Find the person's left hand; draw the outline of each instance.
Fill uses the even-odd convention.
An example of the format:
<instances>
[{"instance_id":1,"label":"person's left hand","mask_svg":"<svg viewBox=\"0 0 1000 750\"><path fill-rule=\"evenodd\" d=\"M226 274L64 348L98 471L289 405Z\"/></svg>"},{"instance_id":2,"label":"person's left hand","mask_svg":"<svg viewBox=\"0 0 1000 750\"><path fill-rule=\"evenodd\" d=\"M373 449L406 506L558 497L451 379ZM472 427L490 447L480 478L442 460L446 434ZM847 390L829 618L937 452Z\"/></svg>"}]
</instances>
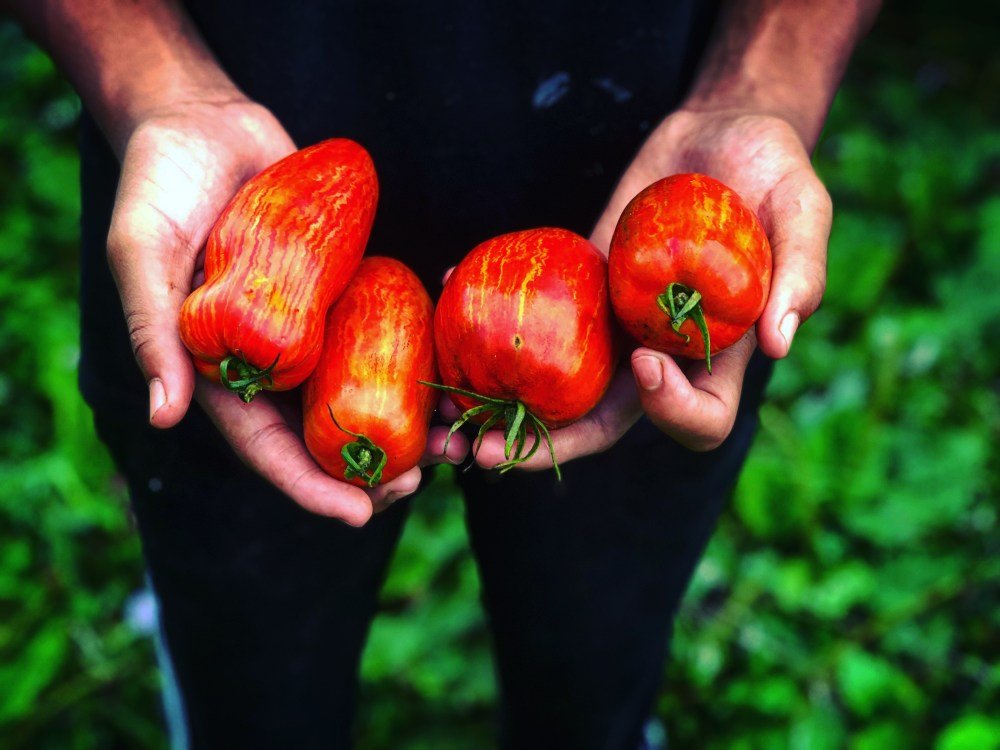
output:
<instances>
[{"instance_id":1,"label":"person's left hand","mask_svg":"<svg viewBox=\"0 0 1000 750\"><path fill-rule=\"evenodd\" d=\"M818 307L825 287L827 242L832 220L831 199L811 166L807 150L796 130L786 121L774 116L742 111L693 112L681 110L667 118L653 132L619 182L590 239L606 254L619 216L631 198L648 185L670 174L698 171L716 178L737 192L759 216L774 252L771 294L757 325L741 341L713 357L713 374L707 374L704 361L678 360L649 348L637 348L620 368L603 399L589 414L568 427L550 432L559 463L605 450L614 444L645 412L661 430L689 449L703 451L717 448L731 432L736 416L746 367L757 345L770 358L786 357L797 329ZM503 433L493 429L484 439L475 459L481 467L491 468L505 461ZM548 451L540 451L517 468L536 470L552 467ZM442 409L447 418L453 411Z\"/></svg>"}]
</instances>

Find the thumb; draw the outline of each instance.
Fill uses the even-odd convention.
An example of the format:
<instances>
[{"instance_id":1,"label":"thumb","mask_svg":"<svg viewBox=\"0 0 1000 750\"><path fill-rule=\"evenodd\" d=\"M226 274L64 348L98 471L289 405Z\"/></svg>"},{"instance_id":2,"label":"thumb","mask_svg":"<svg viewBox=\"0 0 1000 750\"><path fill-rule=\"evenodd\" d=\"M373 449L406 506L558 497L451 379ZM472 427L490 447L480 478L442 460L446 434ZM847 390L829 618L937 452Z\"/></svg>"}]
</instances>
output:
<instances>
[{"instance_id":1,"label":"thumb","mask_svg":"<svg viewBox=\"0 0 1000 750\"><path fill-rule=\"evenodd\" d=\"M171 427L178 423L187 411L194 391L194 371L191 358L178 336L178 313L190 286L193 256L184 245L183 236L167 218L148 207L144 210L132 211L116 206L108 241L108 260L119 291L133 352L149 387L149 417L151 425L161 428Z\"/></svg>"},{"instance_id":2,"label":"thumb","mask_svg":"<svg viewBox=\"0 0 1000 750\"><path fill-rule=\"evenodd\" d=\"M768 229L772 247L774 274L768 302L757 324L757 331L760 347L768 357L781 358L788 354L797 329L819 306L825 289L826 275L827 244L832 222L832 204L828 193L811 169L804 169L771 192L761 208L761 217Z\"/></svg>"}]
</instances>

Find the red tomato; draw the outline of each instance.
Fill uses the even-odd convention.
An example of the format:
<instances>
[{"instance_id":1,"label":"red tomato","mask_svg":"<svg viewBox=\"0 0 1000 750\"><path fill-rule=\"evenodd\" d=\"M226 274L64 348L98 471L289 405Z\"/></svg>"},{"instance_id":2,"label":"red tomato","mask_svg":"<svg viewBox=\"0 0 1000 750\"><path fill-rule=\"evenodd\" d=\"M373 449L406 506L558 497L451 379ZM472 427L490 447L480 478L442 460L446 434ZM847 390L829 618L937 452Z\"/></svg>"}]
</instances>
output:
<instances>
[{"instance_id":1,"label":"red tomato","mask_svg":"<svg viewBox=\"0 0 1000 750\"><path fill-rule=\"evenodd\" d=\"M452 431L469 419L484 425L480 433L495 425L505 426L507 461L499 467L503 472L531 456L551 429L566 426L586 414L598 403L609 384L616 363L613 324L608 298L606 258L587 240L565 229L542 228L502 235L478 245L457 266L444 287L435 315L435 344L443 387L465 412ZM528 453L524 452L529 431L535 439Z\"/></svg>"},{"instance_id":2,"label":"red tomato","mask_svg":"<svg viewBox=\"0 0 1000 750\"><path fill-rule=\"evenodd\" d=\"M304 386L304 429L306 446L317 461L331 475L360 486L372 487L381 482L387 482L416 465L424 452L435 402L434 393L417 382L436 378L432 327L433 303L417 276L400 261L383 257L369 257L362 261L357 272L340 299L330 309L319 363Z\"/></svg>"},{"instance_id":3,"label":"red tomato","mask_svg":"<svg viewBox=\"0 0 1000 750\"><path fill-rule=\"evenodd\" d=\"M710 373L712 355L732 345L744 335L761 315L768 297L772 267L770 243L756 215L735 192L713 178L699 174L677 174L653 183L632 199L620 217L612 239L609 260L609 284L614 313L627 332L645 346L673 355L704 359ZM693 335L700 333L700 340L692 340Z\"/></svg>"},{"instance_id":4,"label":"red tomato","mask_svg":"<svg viewBox=\"0 0 1000 750\"><path fill-rule=\"evenodd\" d=\"M299 385L312 371L318 360L326 311L344 289L358 266L373 222L378 192L375 170L369 155L361 146L347 139L331 139L291 154L254 177L240 189L218 219L207 241L205 263L206 282L188 297L181 309L179 323L181 339L194 356L197 369L208 378L221 382L249 402L261 389L286 390Z\"/></svg>"}]
</instances>

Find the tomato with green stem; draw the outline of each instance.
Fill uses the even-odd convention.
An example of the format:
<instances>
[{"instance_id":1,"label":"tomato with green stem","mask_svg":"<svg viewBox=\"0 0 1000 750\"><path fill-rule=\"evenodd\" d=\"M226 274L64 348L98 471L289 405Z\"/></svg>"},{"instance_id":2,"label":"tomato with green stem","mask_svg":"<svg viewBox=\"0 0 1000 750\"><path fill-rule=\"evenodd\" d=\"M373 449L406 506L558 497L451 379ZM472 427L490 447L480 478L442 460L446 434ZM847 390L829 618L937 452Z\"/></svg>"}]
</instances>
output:
<instances>
[{"instance_id":1,"label":"tomato with green stem","mask_svg":"<svg viewBox=\"0 0 1000 750\"><path fill-rule=\"evenodd\" d=\"M706 367L711 373L711 356L733 345L756 323L768 299L772 269L771 249L766 234L755 212L733 191L708 175L677 174L653 183L632 199L621 215L612 238L609 259L610 294L615 315L627 333L643 345L673 355L706 360Z\"/></svg>"},{"instance_id":2,"label":"tomato with green stem","mask_svg":"<svg viewBox=\"0 0 1000 750\"><path fill-rule=\"evenodd\" d=\"M218 218L207 240L204 265L205 281L184 302L179 317L180 338L194 356L197 371L239 395L248 404L260 390L288 390L302 383L317 364L327 310L346 287L359 264L372 226L378 195L377 177L370 157L360 145L347 139L331 139L293 153L250 179L236 194Z\"/></svg>"},{"instance_id":3,"label":"tomato with green stem","mask_svg":"<svg viewBox=\"0 0 1000 750\"><path fill-rule=\"evenodd\" d=\"M548 431L566 426L588 413L601 399L613 375L617 350L607 288L607 265L604 256L586 239L566 229L542 228L504 234L477 245L456 267L445 284L435 312L435 344L442 383L430 385L448 393L463 413L452 426L449 436L470 420L480 425L475 449L489 428L504 430L506 460L497 467L503 473L528 460L546 441L557 476L561 476Z\"/></svg>"},{"instance_id":4,"label":"tomato with green stem","mask_svg":"<svg viewBox=\"0 0 1000 750\"><path fill-rule=\"evenodd\" d=\"M354 278L329 312L319 363L303 388L304 436L308 450L328 474L364 488L390 481L419 463L425 449L436 397L418 382L436 379L433 336L433 303L417 276L400 261L382 256L363 259Z\"/></svg>"}]
</instances>

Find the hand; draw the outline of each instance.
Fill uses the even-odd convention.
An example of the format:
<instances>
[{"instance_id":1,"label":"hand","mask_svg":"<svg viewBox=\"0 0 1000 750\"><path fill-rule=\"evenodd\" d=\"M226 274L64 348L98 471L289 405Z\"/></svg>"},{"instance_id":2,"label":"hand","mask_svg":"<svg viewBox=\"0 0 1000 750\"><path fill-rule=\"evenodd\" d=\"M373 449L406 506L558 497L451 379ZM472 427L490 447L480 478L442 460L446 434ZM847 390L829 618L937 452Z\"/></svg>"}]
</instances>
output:
<instances>
[{"instance_id":1,"label":"hand","mask_svg":"<svg viewBox=\"0 0 1000 750\"><path fill-rule=\"evenodd\" d=\"M220 386L196 377L190 356L180 340L177 321L181 303L202 280L203 246L216 218L240 186L259 171L295 150L295 144L268 110L240 97L227 100L191 101L150 113L125 138L121 177L108 240L108 260L118 285L133 350L149 385L151 425L164 429L176 425L187 411L193 393L241 460L307 510L360 525L393 501L413 492L420 481L420 468L414 468L389 483L367 491L329 477L309 455L300 434L277 400L262 394L249 407ZM462 461L468 442L451 440L447 458L443 455L444 429L436 428L430 436L424 462Z\"/></svg>"},{"instance_id":2,"label":"hand","mask_svg":"<svg viewBox=\"0 0 1000 750\"><path fill-rule=\"evenodd\" d=\"M591 238L606 253L616 222L628 201L646 186L667 175L683 172L703 172L720 180L740 194L757 213L772 244L774 271L769 300L756 327L739 342L713 358L713 373L709 375L701 361L677 362L671 357L647 348L637 348L615 376L607 394L592 412L574 424L551 433L555 452L560 463L610 448L645 412L659 428L690 450L712 450L727 438L735 421L745 369L756 346L773 359L787 356L797 327L818 308L825 286L827 241L833 217L829 196L811 166L806 148L796 130L782 118L745 111L694 112L681 110L667 118L651 135L621 179ZM485 468L503 462L503 436L496 432L485 438L476 459ZM541 451L519 468L544 469L552 466L547 452Z\"/></svg>"}]
</instances>

